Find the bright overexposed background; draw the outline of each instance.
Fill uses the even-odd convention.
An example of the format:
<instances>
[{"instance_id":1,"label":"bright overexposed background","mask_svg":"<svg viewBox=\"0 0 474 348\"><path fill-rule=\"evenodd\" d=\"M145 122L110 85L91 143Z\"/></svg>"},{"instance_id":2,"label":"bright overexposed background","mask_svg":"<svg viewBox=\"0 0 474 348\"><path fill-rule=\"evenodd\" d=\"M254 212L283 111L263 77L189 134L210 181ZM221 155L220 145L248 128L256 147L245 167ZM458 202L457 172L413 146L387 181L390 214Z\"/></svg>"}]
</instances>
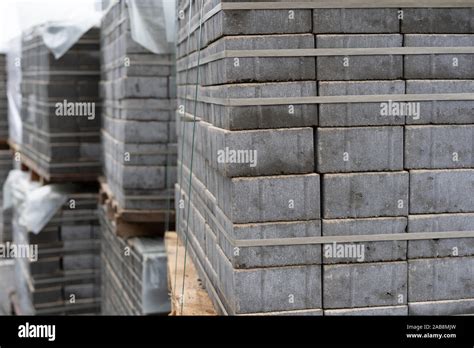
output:
<instances>
[{"instance_id":1,"label":"bright overexposed background","mask_svg":"<svg viewBox=\"0 0 474 348\"><path fill-rule=\"evenodd\" d=\"M12 39L20 35L22 31L32 27L49 21L59 21L71 23L79 23L84 20L100 22L101 0L0 0L0 51L5 52L8 46L8 42Z\"/></svg>"}]
</instances>

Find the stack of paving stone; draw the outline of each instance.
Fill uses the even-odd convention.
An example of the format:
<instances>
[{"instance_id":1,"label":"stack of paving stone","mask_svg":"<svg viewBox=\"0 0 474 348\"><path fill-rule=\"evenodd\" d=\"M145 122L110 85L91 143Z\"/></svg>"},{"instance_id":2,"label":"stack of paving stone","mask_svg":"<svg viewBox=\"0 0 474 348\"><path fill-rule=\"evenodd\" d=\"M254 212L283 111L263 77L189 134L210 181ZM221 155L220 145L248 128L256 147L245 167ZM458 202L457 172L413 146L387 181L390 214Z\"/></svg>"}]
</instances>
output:
<instances>
[{"instance_id":1,"label":"stack of paving stone","mask_svg":"<svg viewBox=\"0 0 474 348\"><path fill-rule=\"evenodd\" d=\"M99 92L100 62L99 51L100 45L98 29L92 29L86 33L60 58L56 60L44 43L38 27L23 35L22 50L22 126L23 130L22 151L30 166L42 176L51 181L56 179L90 181L94 180L101 171L100 116ZM54 26L47 29L54 31Z\"/></svg>"},{"instance_id":2,"label":"stack of paving stone","mask_svg":"<svg viewBox=\"0 0 474 348\"><path fill-rule=\"evenodd\" d=\"M170 221L174 202L173 186L176 180L176 128L174 117L176 98L174 54L155 54L143 47L132 39L129 10L125 1L118 1L112 6L103 19L101 34L101 62L102 66L101 93L103 101L103 127L102 131L103 155L106 180L110 193L108 199L113 200L119 210L133 213L139 219L130 222L121 217L116 219L108 217L105 207L101 207L102 219L103 313L109 315L152 315L167 314L171 311L167 286L166 257L163 238L166 215ZM118 219L135 232L126 235L133 238L122 238L117 223ZM159 5L157 1L148 1L136 5L153 8ZM136 226L141 226L142 233L136 232ZM143 234L154 237L143 238Z\"/></svg>"},{"instance_id":3,"label":"stack of paving stone","mask_svg":"<svg viewBox=\"0 0 474 348\"><path fill-rule=\"evenodd\" d=\"M0 141L6 141L8 138L8 108L7 91L6 93L7 85L6 58L6 55L0 53Z\"/></svg>"},{"instance_id":4,"label":"stack of paving stone","mask_svg":"<svg viewBox=\"0 0 474 348\"><path fill-rule=\"evenodd\" d=\"M6 56L0 53L0 192L2 192L3 184L7 176L13 165L11 152L7 144L8 136L8 103L6 90L7 86ZM7 241L11 241L11 230L7 227L3 226L3 222L0 222L1 229L0 234L0 243ZM0 207L3 206L3 195L0 195ZM0 220L3 220L3 212L0 216Z\"/></svg>"},{"instance_id":5,"label":"stack of paving stone","mask_svg":"<svg viewBox=\"0 0 474 348\"><path fill-rule=\"evenodd\" d=\"M176 128L174 120L175 99L174 54L154 54L134 41L131 33L129 12L125 1L118 1L103 18L101 35L102 49L102 71L101 90L104 106L102 135L104 151L104 166L108 184L121 209L142 210L167 210L174 196L172 187L175 181L176 163ZM157 6L157 2L150 1L143 4L150 7Z\"/></svg>"},{"instance_id":6,"label":"stack of paving stone","mask_svg":"<svg viewBox=\"0 0 474 348\"><path fill-rule=\"evenodd\" d=\"M104 207L100 207L99 212L102 228L102 311L106 315L167 315L171 311L168 293L167 272L167 261L163 238L156 238L136 237L125 240L116 236L114 222L108 217Z\"/></svg>"},{"instance_id":7,"label":"stack of paving stone","mask_svg":"<svg viewBox=\"0 0 474 348\"><path fill-rule=\"evenodd\" d=\"M187 115L178 115L178 150L184 144L178 156L178 183L176 187L177 230L183 240L187 238L189 250L219 312L230 314L390 315L425 314L474 314L473 238L436 239L436 232L473 231L474 207L472 197L474 181L473 161L474 103L470 101L422 101L417 115L415 103L410 115L384 115L384 108L392 105L388 96L381 102L357 101L372 95L472 93L474 89L474 62L472 54L357 55L264 57L234 57L221 54L227 50L285 50L322 48L473 47L472 8L417 9L413 8L331 9L286 9L232 10L221 9L206 17L215 6L227 6L231 1L204 1L202 35L199 39L200 1L180 1L181 16L178 40L178 103ZM291 97L341 97L339 102L328 104L291 104ZM432 231L427 240L408 241L393 235L393 240L377 241L389 235ZM352 240L345 243L312 244L318 236ZM266 106L259 100L249 106L254 98L274 98ZM362 234L370 240L357 243ZM196 117L197 123L188 122L190 117Z\"/></svg>"},{"instance_id":8,"label":"stack of paving stone","mask_svg":"<svg viewBox=\"0 0 474 348\"><path fill-rule=\"evenodd\" d=\"M100 301L101 297L100 272L100 228L97 213L97 194L86 193L70 194L67 201L38 234L28 232L26 228L19 224L18 215L14 210L13 228L15 245L37 247L37 260L32 262L26 258L16 258L16 287L22 314L33 315L62 315L99 314L101 310Z\"/></svg>"}]
</instances>

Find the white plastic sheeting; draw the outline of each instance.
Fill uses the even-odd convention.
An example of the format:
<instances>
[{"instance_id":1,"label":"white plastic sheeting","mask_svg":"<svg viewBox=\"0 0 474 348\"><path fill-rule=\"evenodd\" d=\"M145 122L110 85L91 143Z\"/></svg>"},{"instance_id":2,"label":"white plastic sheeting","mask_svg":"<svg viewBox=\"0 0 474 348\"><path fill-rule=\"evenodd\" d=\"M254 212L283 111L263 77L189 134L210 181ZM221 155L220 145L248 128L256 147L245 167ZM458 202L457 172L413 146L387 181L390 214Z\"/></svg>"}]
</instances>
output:
<instances>
[{"instance_id":1,"label":"white plastic sheeting","mask_svg":"<svg viewBox=\"0 0 474 348\"><path fill-rule=\"evenodd\" d=\"M99 26L102 17L117 0L110 1L92 0L0 0L0 52L8 52L10 48L8 44L11 40L34 27L40 32L46 45L57 59L63 55L86 32L94 26ZM131 22L132 38L138 43L155 53L169 53L174 48L176 11L176 0L122 0L127 2Z\"/></svg>"},{"instance_id":2,"label":"white plastic sheeting","mask_svg":"<svg viewBox=\"0 0 474 348\"><path fill-rule=\"evenodd\" d=\"M9 51L8 42L34 27L41 26L41 32L46 39L45 42L57 58L66 52L77 40L81 36L93 26L99 26L102 15L100 5L100 1L93 0L0 0L0 22L2 26L0 30L0 50L5 51ZM63 31L55 30L52 31L47 28L51 25L58 26L58 24L62 26L66 25L72 29Z\"/></svg>"},{"instance_id":3,"label":"white plastic sheeting","mask_svg":"<svg viewBox=\"0 0 474 348\"><path fill-rule=\"evenodd\" d=\"M130 18L132 39L155 54L165 53L170 53L174 47L175 35L175 28L176 8L174 0L127 0L127 4Z\"/></svg>"},{"instance_id":4,"label":"white plastic sheeting","mask_svg":"<svg viewBox=\"0 0 474 348\"><path fill-rule=\"evenodd\" d=\"M15 207L15 213L17 211L19 224L28 231L37 234L42 230L67 200L70 194L74 189L74 185L63 185L55 184L43 186L38 182L34 182L30 180L29 173L18 170L11 170L6 180L3 188L4 210Z\"/></svg>"},{"instance_id":5,"label":"white plastic sheeting","mask_svg":"<svg viewBox=\"0 0 474 348\"><path fill-rule=\"evenodd\" d=\"M9 127L9 139L18 144L22 144L22 124L20 112L22 103L21 86L21 78L22 74L21 67L21 60L18 58L21 57L21 37L16 38L11 40L9 45L10 49L7 55L7 72L8 76L7 81L8 118Z\"/></svg>"}]
</instances>

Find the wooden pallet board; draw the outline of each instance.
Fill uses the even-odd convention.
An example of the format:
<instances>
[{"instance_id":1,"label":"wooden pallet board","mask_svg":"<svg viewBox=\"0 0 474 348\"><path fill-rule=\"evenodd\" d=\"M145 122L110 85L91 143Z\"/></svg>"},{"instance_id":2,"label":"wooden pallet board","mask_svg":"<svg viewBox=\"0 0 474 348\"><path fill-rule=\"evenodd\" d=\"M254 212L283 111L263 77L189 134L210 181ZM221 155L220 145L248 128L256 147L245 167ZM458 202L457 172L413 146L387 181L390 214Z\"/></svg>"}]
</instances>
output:
<instances>
[{"instance_id":1,"label":"wooden pallet board","mask_svg":"<svg viewBox=\"0 0 474 348\"><path fill-rule=\"evenodd\" d=\"M189 255L186 258L186 269L184 269L184 261L185 249L179 238L175 232L167 232L165 235L165 243L168 260L168 286L170 291L171 299L172 311L170 315L175 316L215 316L217 314L209 297L200 280L196 269ZM183 283L183 275L185 271L184 283L183 306L181 306L181 298Z\"/></svg>"},{"instance_id":2,"label":"wooden pallet board","mask_svg":"<svg viewBox=\"0 0 474 348\"><path fill-rule=\"evenodd\" d=\"M18 152L20 153L21 167L22 171L28 171L31 173L31 177L33 181L39 181L43 184L56 183L90 183L97 182L98 178L98 174L80 173L50 174L38 166L37 163L24 154L21 150L16 150L12 147L13 153Z\"/></svg>"},{"instance_id":3,"label":"wooden pallet board","mask_svg":"<svg viewBox=\"0 0 474 348\"><path fill-rule=\"evenodd\" d=\"M107 213L107 217L115 223L116 227L117 235L124 238L153 236L162 235L165 229L166 221L168 218L170 226L174 225L175 217L174 211L158 210L131 210L121 208L117 202L104 177L99 177L100 186L99 199L99 203L105 206Z\"/></svg>"}]
</instances>

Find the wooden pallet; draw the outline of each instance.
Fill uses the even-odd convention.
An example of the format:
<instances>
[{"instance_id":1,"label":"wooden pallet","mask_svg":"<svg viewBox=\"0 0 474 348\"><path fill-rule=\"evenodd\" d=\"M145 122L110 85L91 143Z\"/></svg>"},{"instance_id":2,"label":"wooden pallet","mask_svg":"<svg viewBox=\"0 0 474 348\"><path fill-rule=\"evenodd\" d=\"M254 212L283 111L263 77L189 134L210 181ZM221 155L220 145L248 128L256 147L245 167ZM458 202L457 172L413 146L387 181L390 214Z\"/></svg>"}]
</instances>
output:
<instances>
[{"instance_id":1,"label":"wooden pallet","mask_svg":"<svg viewBox=\"0 0 474 348\"><path fill-rule=\"evenodd\" d=\"M91 173L74 173L52 174L47 172L38 166L37 163L27 156L22 150L21 145L14 143L11 139L4 142L11 151L15 157L18 153L21 164L21 170L31 172L31 181L38 181L45 185L52 183L96 183L99 175ZM0 140L0 149L2 149L2 144Z\"/></svg>"},{"instance_id":2,"label":"wooden pallet","mask_svg":"<svg viewBox=\"0 0 474 348\"><path fill-rule=\"evenodd\" d=\"M175 215L174 211L158 210L136 210L124 209L120 207L109 187L104 177L99 177L100 186L99 199L99 203L105 206L107 213L107 217L115 223L117 235L124 238L152 236L163 235L165 231L167 218L170 227L174 228Z\"/></svg>"},{"instance_id":3,"label":"wooden pallet","mask_svg":"<svg viewBox=\"0 0 474 348\"><path fill-rule=\"evenodd\" d=\"M175 316L213 316L217 314L209 297L200 280L195 267L189 255L186 258L186 269L184 269L184 259L185 251L180 239L175 232L167 232L165 235L165 243L168 260L168 286L170 291L171 299L172 311L170 315ZM181 298L183 283L183 275L185 271L184 290L182 301Z\"/></svg>"}]
</instances>

